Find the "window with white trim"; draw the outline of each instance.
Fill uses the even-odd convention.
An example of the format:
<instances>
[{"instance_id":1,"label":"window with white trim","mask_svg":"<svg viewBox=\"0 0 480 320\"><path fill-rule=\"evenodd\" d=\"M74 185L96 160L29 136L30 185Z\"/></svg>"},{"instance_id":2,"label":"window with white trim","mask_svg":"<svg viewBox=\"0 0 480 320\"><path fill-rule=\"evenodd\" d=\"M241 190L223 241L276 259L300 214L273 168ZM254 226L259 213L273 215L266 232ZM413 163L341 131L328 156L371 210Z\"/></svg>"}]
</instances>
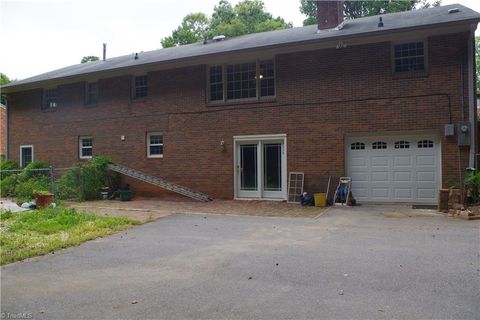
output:
<instances>
[{"instance_id":1,"label":"window with white trim","mask_svg":"<svg viewBox=\"0 0 480 320\"><path fill-rule=\"evenodd\" d=\"M209 78L208 92L209 102L244 99L258 99L266 97L275 97L275 70L274 59L266 60L255 61L237 64L217 65L210 66L208 72Z\"/></svg>"},{"instance_id":2,"label":"window with white trim","mask_svg":"<svg viewBox=\"0 0 480 320\"><path fill-rule=\"evenodd\" d=\"M147 133L147 156L150 158L159 158L163 157L163 134L157 132Z\"/></svg>"},{"instance_id":3,"label":"window with white trim","mask_svg":"<svg viewBox=\"0 0 480 320\"><path fill-rule=\"evenodd\" d=\"M24 168L29 164L34 161L34 149L33 145L21 145L20 148L20 164L22 168Z\"/></svg>"},{"instance_id":4,"label":"window with white trim","mask_svg":"<svg viewBox=\"0 0 480 320\"><path fill-rule=\"evenodd\" d=\"M394 54L394 71L398 73L400 72L404 72L425 71L425 46L424 42L412 42L410 43L396 44L393 46Z\"/></svg>"},{"instance_id":5,"label":"window with white trim","mask_svg":"<svg viewBox=\"0 0 480 320\"><path fill-rule=\"evenodd\" d=\"M92 137L88 136L84 136L79 138L79 158L82 159L88 159L92 158L93 154L93 141Z\"/></svg>"}]
</instances>

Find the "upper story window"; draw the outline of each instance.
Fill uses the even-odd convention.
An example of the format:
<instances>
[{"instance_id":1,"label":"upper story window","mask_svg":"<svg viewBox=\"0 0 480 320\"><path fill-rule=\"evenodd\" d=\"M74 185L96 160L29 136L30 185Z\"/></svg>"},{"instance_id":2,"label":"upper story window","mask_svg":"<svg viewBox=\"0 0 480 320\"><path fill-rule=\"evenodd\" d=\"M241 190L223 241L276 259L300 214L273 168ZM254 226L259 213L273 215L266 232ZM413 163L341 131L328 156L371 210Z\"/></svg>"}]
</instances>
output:
<instances>
[{"instance_id":1,"label":"upper story window","mask_svg":"<svg viewBox=\"0 0 480 320\"><path fill-rule=\"evenodd\" d=\"M44 100L43 109L48 110L52 110L56 109L57 105L57 89L53 88L55 89L45 89L44 92Z\"/></svg>"},{"instance_id":2,"label":"upper story window","mask_svg":"<svg viewBox=\"0 0 480 320\"><path fill-rule=\"evenodd\" d=\"M404 72L425 71L425 46L424 42L412 42L410 43L396 44L393 46L394 50L394 72Z\"/></svg>"},{"instance_id":3,"label":"upper story window","mask_svg":"<svg viewBox=\"0 0 480 320\"><path fill-rule=\"evenodd\" d=\"M147 136L147 156L150 158L159 158L163 157L163 135L160 133L148 133Z\"/></svg>"},{"instance_id":4,"label":"upper story window","mask_svg":"<svg viewBox=\"0 0 480 320\"><path fill-rule=\"evenodd\" d=\"M275 96L275 68L273 60L263 60L259 61L236 64L210 66L209 71L209 101L220 101L244 99L251 99Z\"/></svg>"},{"instance_id":5,"label":"upper story window","mask_svg":"<svg viewBox=\"0 0 480 320\"><path fill-rule=\"evenodd\" d=\"M136 99L140 98L144 98L148 96L148 85L147 78L146 74L141 76L136 76L134 77L133 86L134 84L133 93L133 97Z\"/></svg>"},{"instance_id":6,"label":"upper story window","mask_svg":"<svg viewBox=\"0 0 480 320\"><path fill-rule=\"evenodd\" d=\"M96 82L91 82L86 84L86 99L85 103L88 105L93 105L97 103L98 99L98 83Z\"/></svg>"},{"instance_id":7,"label":"upper story window","mask_svg":"<svg viewBox=\"0 0 480 320\"><path fill-rule=\"evenodd\" d=\"M82 159L88 159L92 158L93 152L93 141L92 137L88 137L84 136L79 138L79 158Z\"/></svg>"}]
</instances>

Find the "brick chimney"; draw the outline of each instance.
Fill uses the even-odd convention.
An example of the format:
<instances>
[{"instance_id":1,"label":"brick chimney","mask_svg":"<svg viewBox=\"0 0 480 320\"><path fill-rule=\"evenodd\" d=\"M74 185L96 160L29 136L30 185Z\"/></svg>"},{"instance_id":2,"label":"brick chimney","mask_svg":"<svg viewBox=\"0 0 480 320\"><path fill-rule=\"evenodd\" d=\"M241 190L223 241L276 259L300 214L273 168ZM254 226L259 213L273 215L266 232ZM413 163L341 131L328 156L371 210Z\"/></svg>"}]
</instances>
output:
<instances>
[{"instance_id":1,"label":"brick chimney","mask_svg":"<svg viewBox=\"0 0 480 320\"><path fill-rule=\"evenodd\" d=\"M336 27L343 22L344 16L344 1L333 1L321 0L317 2L317 16L318 30L330 29Z\"/></svg>"}]
</instances>

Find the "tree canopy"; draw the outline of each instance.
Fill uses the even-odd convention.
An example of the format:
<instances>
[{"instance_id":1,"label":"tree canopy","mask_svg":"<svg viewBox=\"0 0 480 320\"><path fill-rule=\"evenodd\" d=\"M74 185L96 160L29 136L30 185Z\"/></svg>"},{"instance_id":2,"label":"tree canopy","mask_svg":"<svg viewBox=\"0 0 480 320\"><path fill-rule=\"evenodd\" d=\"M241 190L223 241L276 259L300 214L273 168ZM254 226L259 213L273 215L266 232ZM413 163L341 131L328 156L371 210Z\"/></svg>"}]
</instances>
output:
<instances>
[{"instance_id":1,"label":"tree canopy","mask_svg":"<svg viewBox=\"0 0 480 320\"><path fill-rule=\"evenodd\" d=\"M209 39L216 35L223 35L230 37L259 32L269 31L293 27L291 23L286 23L284 19L280 17L274 18L265 8L263 1L259 0L244 0L240 2L233 7L227 0L220 0L219 4L214 6L213 12L210 18L203 13L193 13L184 17L181 24L173 31L171 36L166 37L161 40L163 48L197 42L206 38Z\"/></svg>"},{"instance_id":2,"label":"tree canopy","mask_svg":"<svg viewBox=\"0 0 480 320\"><path fill-rule=\"evenodd\" d=\"M99 57L95 56L84 56L81 61L81 63L85 63L94 61L98 61L99 59Z\"/></svg>"},{"instance_id":3,"label":"tree canopy","mask_svg":"<svg viewBox=\"0 0 480 320\"><path fill-rule=\"evenodd\" d=\"M391 13L412 10L419 8L426 8L440 5L441 0L400 0L396 1L382 0L372 0L368 1L344 1L344 14L347 19L352 19L380 14L382 8L384 13ZM308 0L300 0L300 12L308 17L303 22L304 26L318 23L317 22L317 6L316 1Z\"/></svg>"},{"instance_id":4,"label":"tree canopy","mask_svg":"<svg viewBox=\"0 0 480 320\"><path fill-rule=\"evenodd\" d=\"M10 78L5 74L0 72L0 86L2 86L11 82ZM3 93L1 93L0 96L0 100L1 104L6 105L6 95Z\"/></svg>"},{"instance_id":5,"label":"tree canopy","mask_svg":"<svg viewBox=\"0 0 480 320\"><path fill-rule=\"evenodd\" d=\"M475 40L475 49L476 67L476 83L477 93L480 93L480 37L476 37Z\"/></svg>"}]
</instances>

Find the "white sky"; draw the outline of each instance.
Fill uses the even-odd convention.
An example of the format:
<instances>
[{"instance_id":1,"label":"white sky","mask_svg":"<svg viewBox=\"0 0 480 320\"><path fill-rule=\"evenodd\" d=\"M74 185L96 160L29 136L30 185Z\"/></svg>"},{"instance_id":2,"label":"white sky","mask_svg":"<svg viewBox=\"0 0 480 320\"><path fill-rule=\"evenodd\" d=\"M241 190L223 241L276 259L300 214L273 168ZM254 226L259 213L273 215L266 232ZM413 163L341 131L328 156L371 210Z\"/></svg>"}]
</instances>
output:
<instances>
[{"instance_id":1,"label":"white sky","mask_svg":"<svg viewBox=\"0 0 480 320\"><path fill-rule=\"evenodd\" d=\"M67 66L79 63L83 56L92 55L102 58L102 44L107 42L107 58L142 51L146 51L161 48L160 39L170 34L180 23L182 18L188 13L200 11L211 15L214 6L220 0L63 0L0 0L0 71L12 79L21 79ZM280 16L297 26L301 26L304 16L299 12L300 0L264 0L267 10L275 16ZM442 4L460 3L480 12L480 0L443 0ZM240 0L231 0L232 6Z\"/></svg>"}]
</instances>

